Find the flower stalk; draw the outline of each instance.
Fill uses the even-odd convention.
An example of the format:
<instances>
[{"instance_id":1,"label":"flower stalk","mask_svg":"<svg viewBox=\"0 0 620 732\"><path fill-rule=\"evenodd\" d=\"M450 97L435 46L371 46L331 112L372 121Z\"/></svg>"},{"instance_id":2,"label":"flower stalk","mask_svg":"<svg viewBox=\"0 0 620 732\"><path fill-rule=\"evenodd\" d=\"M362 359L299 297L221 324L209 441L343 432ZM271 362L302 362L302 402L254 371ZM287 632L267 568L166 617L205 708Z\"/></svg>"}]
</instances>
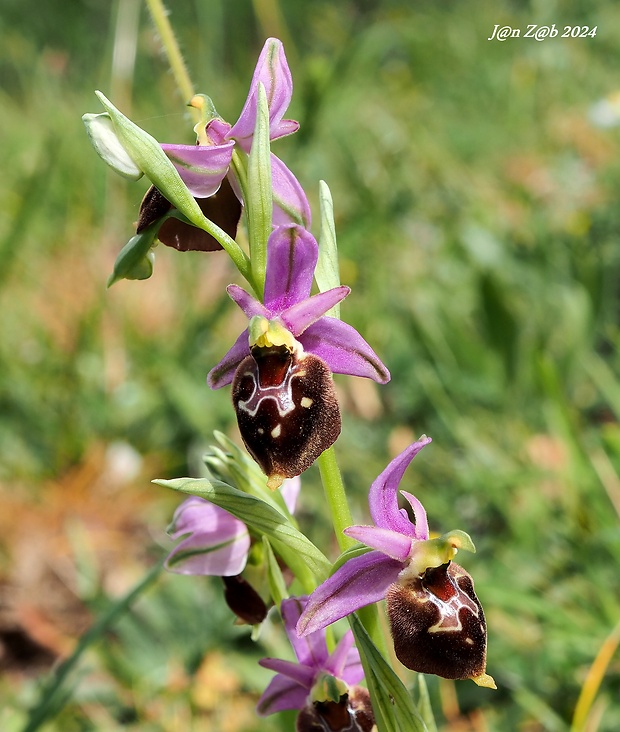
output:
<instances>
[{"instance_id":1,"label":"flower stalk","mask_svg":"<svg viewBox=\"0 0 620 732\"><path fill-rule=\"evenodd\" d=\"M329 508L329 512L337 541L342 552L354 546L356 542L343 533L346 528L352 525L353 521L344 485L333 446L323 452L317 460L325 497Z\"/></svg>"},{"instance_id":2,"label":"flower stalk","mask_svg":"<svg viewBox=\"0 0 620 732\"><path fill-rule=\"evenodd\" d=\"M158 33L177 87L183 100L190 100L194 95L194 88L174 33L168 18L168 14L164 5L160 0L145 0L151 16ZM192 110L197 120L199 114Z\"/></svg>"}]
</instances>

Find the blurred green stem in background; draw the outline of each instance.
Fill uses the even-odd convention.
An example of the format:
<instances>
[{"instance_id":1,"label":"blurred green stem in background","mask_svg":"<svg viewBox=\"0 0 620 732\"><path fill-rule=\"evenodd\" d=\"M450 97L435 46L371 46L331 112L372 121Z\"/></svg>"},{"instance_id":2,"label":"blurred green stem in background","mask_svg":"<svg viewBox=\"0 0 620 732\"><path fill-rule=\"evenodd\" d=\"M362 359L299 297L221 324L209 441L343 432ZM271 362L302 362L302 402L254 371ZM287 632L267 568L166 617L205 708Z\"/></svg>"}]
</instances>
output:
<instances>
[{"instance_id":1,"label":"blurred green stem in background","mask_svg":"<svg viewBox=\"0 0 620 732\"><path fill-rule=\"evenodd\" d=\"M39 702L30 710L27 723L21 732L34 732L54 717L62 708L71 695L71 690L63 692L63 685L69 675L86 651L95 643L100 640L125 613L130 609L133 604L159 577L163 564L163 560L153 566L135 586L124 596L110 606L98 619L80 638L72 655L59 665L41 691Z\"/></svg>"},{"instance_id":2,"label":"blurred green stem in background","mask_svg":"<svg viewBox=\"0 0 620 732\"><path fill-rule=\"evenodd\" d=\"M169 22L167 12L161 0L146 0L151 17L159 35L178 89L184 101L188 103L195 93L194 88L181 53L173 30ZM199 121L199 111L190 107L196 120Z\"/></svg>"},{"instance_id":3,"label":"blurred green stem in background","mask_svg":"<svg viewBox=\"0 0 620 732\"><path fill-rule=\"evenodd\" d=\"M570 732L585 732L598 727L592 718L596 712L593 706L601 685L620 643L620 620L605 640L592 664L584 681L576 704Z\"/></svg>"}]
</instances>

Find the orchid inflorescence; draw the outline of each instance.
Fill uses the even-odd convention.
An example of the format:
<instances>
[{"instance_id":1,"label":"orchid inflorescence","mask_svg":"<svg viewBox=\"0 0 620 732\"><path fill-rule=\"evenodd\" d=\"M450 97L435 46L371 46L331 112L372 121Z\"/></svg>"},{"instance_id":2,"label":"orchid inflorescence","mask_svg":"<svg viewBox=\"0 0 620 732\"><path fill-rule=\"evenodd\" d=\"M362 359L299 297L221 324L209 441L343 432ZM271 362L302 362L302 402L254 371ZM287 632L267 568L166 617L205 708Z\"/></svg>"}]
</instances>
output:
<instances>
[{"instance_id":1,"label":"orchid inflorescence","mask_svg":"<svg viewBox=\"0 0 620 732\"><path fill-rule=\"evenodd\" d=\"M378 649L377 626L356 611L385 599L396 658L409 669L453 679L473 679L478 685L495 687L486 670L486 622L469 574L452 560L459 549L475 551L470 537L458 529L431 539L425 510L417 497L398 488L411 461L431 440L424 436L391 461L369 488L369 511L374 525L350 525L344 531L349 548L333 565L300 529L294 515L300 487L300 475L316 461L325 461L342 428L333 373L389 382L389 371L359 332L339 318L339 304L351 291L340 283L329 191L322 183L320 242L311 234L311 207L301 185L282 161L270 152L270 141L295 132L300 124L284 118L292 96L292 79L281 42L270 37L262 48L243 110L233 126L220 117L208 96L195 95L188 104L200 113L195 145L160 144L98 93L106 112L83 116L94 149L117 172L134 180L146 174L152 184L142 202L136 231L119 254L109 283L152 276L155 246L160 242L179 250L226 251L248 285L230 284L226 291L247 317L248 325L207 375L212 390L232 385L232 399L242 440L251 458L222 434L206 458L207 476L156 482L191 495L176 510L168 534L179 542L166 559L166 569L183 574L222 577L226 601L239 622L254 626L253 638L277 605L297 661L266 659L260 665L277 672L258 702L259 715L298 708L297 730L426 729L413 700ZM344 634L334 648L331 625L349 616L353 630ZM242 213L247 227L248 251L235 240ZM327 494L340 488L321 472ZM398 504L399 491L410 507L411 515ZM365 675L368 689L359 685ZM314 279L320 289L312 294Z\"/></svg>"}]
</instances>

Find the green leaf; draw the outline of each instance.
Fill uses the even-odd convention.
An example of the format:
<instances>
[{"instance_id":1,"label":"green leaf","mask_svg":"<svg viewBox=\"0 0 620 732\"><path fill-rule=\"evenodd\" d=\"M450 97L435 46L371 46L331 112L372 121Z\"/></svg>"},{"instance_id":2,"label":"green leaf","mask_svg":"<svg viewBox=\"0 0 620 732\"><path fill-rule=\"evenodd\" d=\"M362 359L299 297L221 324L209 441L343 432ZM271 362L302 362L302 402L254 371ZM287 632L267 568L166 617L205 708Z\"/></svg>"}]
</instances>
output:
<instances>
[{"instance_id":1,"label":"green leaf","mask_svg":"<svg viewBox=\"0 0 620 732\"><path fill-rule=\"evenodd\" d=\"M272 227L272 212L273 206L270 149L270 134L269 111L265 88L261 81L258 86L257 113L253 139L248 161L248 178L246 207L248 223L248 234L250 249L251 266L259 297L263 299L267 254L267 243Z\"/></svg>"},{"instance_id":2,"label":"green leaf","mask_svg":"<svg viewBox=\"0 0 620 732\"><path fill-rule=\"evenodd\" d=\"M267 566L267 575L270 592L275 604L280 606L283 599L288 598L288 593L283 575L267 536L263 535L263 545Z\"/></svg>"},{"instance_id":3,"label":"green leaf","mask_svg":"<svg viewBox=\"0 0 620 732\"><path fill-rule=\"evenodd\" d=\"M349 620L361 658L367 684L370 692L373 709L379 732L429 732L414 704L413 699L406 688L374 644L356 613L349 615Z\"/></svg>"},{"instance_id":4,"label":"green leaf","mask_svg":"<svg viewBox=\"0 0 620 732\"><path fill-rule=\"evenodd\" d=\"M110 287L121 279L136 280L148 279L152 275L153 269L154 253L151 251L158 231L161 224L161 220L158 220L133 237L127 242L118 255L114 265L113 271L108 280L106 287Z\"/></svg>"},{"instance_id":5,"label":"green leaf","mask_svg":"<svg viewBox=\"0 0 620 732\"><path fill-rule=\"evenodd\" d=\"M416 677L418 688L418 710L429 732L437 732L437 728L433 713L425 677L423 673L417 673Z\"/></svg>"},{"instance_id":6,"label":"green leaf","mask_svg":"<svg viewBox=\"0 0 620 732\"><path fill-rule=\"evenodd\" d=\"M224 434L216 430L213 434L218 443L225 449L223 451L214 445L209 445L209 452L204 456L204 461L211 474L217 479L234 486L244 492L256 496L275 508L287 518L293 526L297 527L296 519L290 513L280 491L272 491L267 488L266 477L262 472L255 461L250 458L247 452L243 450Z\"/></svg>"},{"instance_id":7,"label":"green leaf","mask_svg":"<svg viewBox=\"0 0 620 732\"><path fill-rule=\"evenodd\" d=\"M305 591L312 591L315 585L325 579L331 567L330 562L310 540L296 528L291 523L280 511L256 497L245 493L223 482L204 478L180 478L171 480L155 480L154 483L185 493L201 497L228 511L246 524L248 528L260 536L267 535L273 547L304 585Z\"/></svg>"},{"instance_id":8,"label":"green leaf","mask_svg":"<svg viewBox=\"0 0 620 732\"><path fill-rule=\"evenodd\" d=\"M320 291L323 292L339 286L340 280L337 244L333 211L333 203L329 187L323 180L319 182L319 196L321 219L321 225L319 241L319 256L315 272L315 279ZM327 312L328 316L340 318L340 304L338 303Z\"/></svg>"}]
</instances>

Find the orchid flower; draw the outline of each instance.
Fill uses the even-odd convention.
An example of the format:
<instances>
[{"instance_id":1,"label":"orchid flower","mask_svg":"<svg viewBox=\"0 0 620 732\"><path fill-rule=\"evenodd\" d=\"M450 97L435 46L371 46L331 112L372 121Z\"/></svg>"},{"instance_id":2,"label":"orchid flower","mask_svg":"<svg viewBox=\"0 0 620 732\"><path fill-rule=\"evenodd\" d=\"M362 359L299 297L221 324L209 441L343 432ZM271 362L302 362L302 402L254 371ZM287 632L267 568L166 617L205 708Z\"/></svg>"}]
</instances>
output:
<instances>
[{"instance_id":1,"label":"orchid flower","mask_svg":"<svg viewBox=\"0 0 620 732\"><path fill-rule=\"evenodd\" d=\"M245 569L251 542L249 532L244 523L225 510L200 497L190 495L175 511L168 533L173 540L183 539L172 551L167 558L165 564L166 569L175 573L188 575L231 576L240 574ZM286 481L282 489L282 495L290 514L294 513L301 484L299 478Z\"/></svg>"},{"instance_id":2,"label":"orchid flower","mask_svg":"<svg viewBox=\"0 0 620 732\"><path fill-rule=\"evenodd\" d=\"M471 577L452 560L459 548L475 552L470 536L460 531L453 531L436 539L430 539L426 513L418 498L405 491L400 491L411 507L414 521L398 505L398 487L407 467L420 450L432 440L424 436L394 459L372 484L369 494L369 507L374 526L351 526L343 532L373 550L351 558L312 593L297 626L298 633L303 636L317 631L362 607L387 597L387 607L397 658L412 670L434 673L449 678L471 678L480 685L493 686L494 682L486 673L486 627L483 610L474 592Z\"/></svg>"},{"instance_id":3,"label":"orchid flower","mask_svg":"<svg viewBox=\"0 0 620 732\"><path fill-rule=\"evenodd\" d=\"M175 540L185 537L171 552L165 562L166 569L176 573L189 575L232 576L240 574L245 567L250 547L250 535L245 524L223 509L199 497L191 496L178 507L167 533Z\"/></svg>"},{"instance_id":4,"label":"orchid flower","mask_svg":"<svg viewBox=\"0 0 620 732\"><path fill-rule=\"evenodd\" d=\"M107 113L83 115L83 120L94 148L103 160L122 176L136 181L153 165L156 157L154 150L145 150L145 138L169 159L203 214L234 240L244 200L245 175L243 158L251 148L257 116L257 103L260 83L264 86L269 114L269 136L271 140L293 133L300 127L296 121L283 119L292 95L292 80L282 44L279 40L270 37L265 43L257 63L247 99L237 122L232 126L219 117L210 99L203 95L195 95L189 104L200 111L202 119L194 128L198 139L195 145L173 144L160 145L146 133L128 120L104 98ZM154 184L147 192L141 205L135 236L128 244L124 263L116 278L144 279L152 274L152 261L143 260L157 238L165 244L182 251L192 250L209 251L222 249L222 245L214 236L179 219L174 206L166 196L167 189L158 186L151 170L150 176ZM272 222L274 226L294 222L309 227L311 222L310 207L303 189L293 174L279 158L270 154L273 207ZM133 132L132 141L120 134L116 125L121 118ZM114 110L115 122L111 119L109 110ZM137 261L127 259L129 251Z\"/></svg>"},{"instance_id":5,"label":"orchid flower","mask_svg":"<svg viewBox=\"0 0 620 732\"><path fill-rule=\"evenodd\" d=\"M340 414L330 372L366 377L383 384L390 379L389 372L372 349L354 328L338 319L326 315L327 311L349 294L350 288L342 285L310 297L313 276L318 257L318 245L313 236L299 225L277 226L268 239L264 305L238 285L228 285L227 292L251 321L226 355L208 374L208 383L214 390L233 382L232 393L240 430L247 448L269 478L268 486L276 488L284 478L301 473L326 449L334 442L340 431Z\"/></svg>"},{"instance_id":6,"label":"orchid flower","mask_svg":"<svg viewBox=\"0 0 620 732\"><path fill-rule=\"evenodd\" d=\"M306 601L307 597L294 597L282 601L281 612L285 629L297 658L297 663L280 659L266 658L259 661L261 666L277 672L258 702L257 709L260 715L265 716L279 711L296 709L301 711L297 724L297 730L324 729L370 730L374 721L367 690L356 686L364 676L358 651L353 644L353 636L350 630L343 636L333 652L329 655L324 631L317 631L302 638L298 638L295 628ZM321 722L321 718L329 720L337 717L341 725L325 727ZM321 726L316 728L311 724L316 720ZM343 716L346 722L342 723Z\"/></svg>"},{"instance_id":7,"label":"orchid flower","mask_svg":"<svg viewBox=\"0 0 620 732\"><path fill-rule=\"evenodd\" d=\"M191 496L177 508L168 532L172 539L183 539L168 556L164 565L166 569L174 573L189 575L219 576L223 579L225 590L225 601L241 621L254 626L266 617L267 607L258 592L241 575L246 566L251 545L251 537L245 524L227 511L199 497ZM282 495L290 514L294 513L301 484L300 479L287 480L282 489Z\"/></svg>"},{"instance_id":8,"label":"orchid flower","mask_svg":"<svg viewBox=\"0 0 620 732\"><path fill-rule=\"evenodd\" d=\"M310 297L314 271L318 260L318 244L309 232L297 225L276 227L269 238L264 299L264 305L239 286L232 284L227 287L228 294L243 311L250 321L250 325L241 333L232 347L220 362L209 372L208 381L210 388L218 389L231 383L241 361L250 354L251 345L266 346L274 340L284 340L297 354L312 353L324 360L332 372L369 378L379 383L388 383L390 373L372 349L354 328L338 319L326 316L326 312L350 293L350 287L340 286Z\"/></svg>"},{"instance_id":9,"label":"orchid flower","mask_svg":"<svg viewBox=\"0 0 620 732\"><path fill-rule=\"evenodd\" d=\"M217 116L208 98L198 94L191 100L190 105L200 109L205 118L194 127L198 137L196 145L163 144L162 148L177 170L192 195L201 200L216 195L226 178L241 201L242 195L238 181L231 167L235 145L248 154L252 144L257 114L258 84L262 83L265 88L269 111L270 135L271 140L294 133L300 127L296 121L282 119L292 98L292 79L281 41L270 37L265 43L257 63L247 99L237 122L232 126ZM311 220L310 208L303 189L293 174L279 158L271 153L271 165L274 206L273 226L293 222L309 227Z\"/></svg>"}]
</instances>

